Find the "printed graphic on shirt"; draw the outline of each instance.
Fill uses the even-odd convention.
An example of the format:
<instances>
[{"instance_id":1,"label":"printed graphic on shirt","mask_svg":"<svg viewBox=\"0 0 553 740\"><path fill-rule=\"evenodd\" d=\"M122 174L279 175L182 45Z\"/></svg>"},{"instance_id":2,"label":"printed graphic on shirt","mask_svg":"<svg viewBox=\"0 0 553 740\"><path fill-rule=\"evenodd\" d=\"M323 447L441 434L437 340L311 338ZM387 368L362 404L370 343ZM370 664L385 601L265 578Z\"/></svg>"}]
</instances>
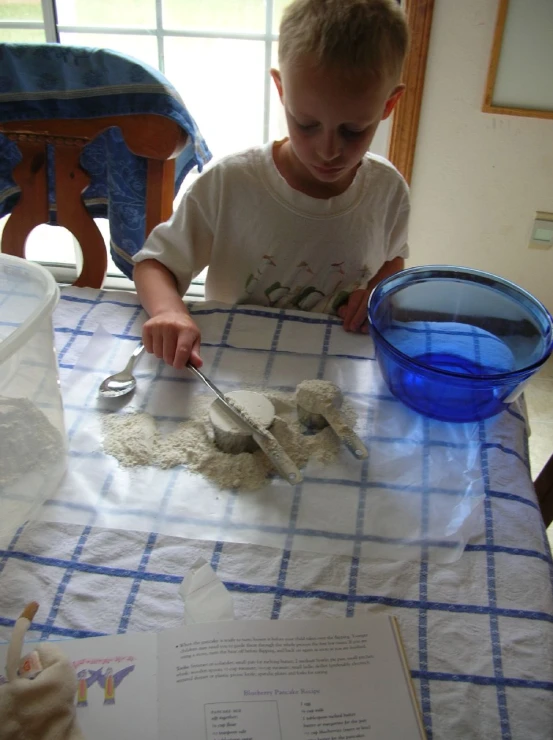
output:
<instances>
[{"instance_id":1,"label":"printed graphic on shirt","mask_svg":"<svg viewBox=\"0 0 553 740\"><path fill-rule=\"evenodd\" d=\"M250 274L246 280L245 289L246 294L251 295L256 291L256 289L260 282L265 271L271 266L275 267L276 265L272 255L263 255L263 260L253 273Z\"/></svg>"},{"instance_id":2,"label":"printed graphic on shirt","mask_svg":"<svg viewBox=\"0 0 553 740\"><path fill-rule=\"evenodd\" d=\"M300 310L327 313L336 313L341 306L347 303L350 294L355 290L366 287L370 274L367 264L360 269L349 271L345 260L328 263L315 271L307 261L300 261L291 273L286 285L279 280L271 281L271 272L280 266L273 255L264 255L261 262L248 277L245 284L245 292L248 298L262 305L281 308L295 308ZM281 272L277 269L277 275Z\"/></svg>"}]
</instances>

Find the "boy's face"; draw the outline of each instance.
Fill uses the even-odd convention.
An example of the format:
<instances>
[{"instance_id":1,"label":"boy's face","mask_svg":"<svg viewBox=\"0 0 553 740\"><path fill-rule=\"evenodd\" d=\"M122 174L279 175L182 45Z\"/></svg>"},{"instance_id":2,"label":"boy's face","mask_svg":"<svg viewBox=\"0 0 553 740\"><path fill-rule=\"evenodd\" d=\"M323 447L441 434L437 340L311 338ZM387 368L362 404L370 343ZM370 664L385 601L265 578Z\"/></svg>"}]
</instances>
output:
<instances>
[{"instance_id":1,"label":"boy's face","mask_svg":"<svg viewBox=\"0 0 553 740\"><path fill-rule=\"evenodd\" d=\"M271 72L285 110L289 134L289 144L283 153L283 161L277 164L291 185L308 193L311 188L315 196L327 189L330 195L343 192L352 182L361 159L369 148L381 120L388 117L403 91L403 85L395 85L389 76L379 80L372 78L348 80L336 70L322 68L306 60L285 66L280 73L276 69Z\"/></svg>"}]
</instances>

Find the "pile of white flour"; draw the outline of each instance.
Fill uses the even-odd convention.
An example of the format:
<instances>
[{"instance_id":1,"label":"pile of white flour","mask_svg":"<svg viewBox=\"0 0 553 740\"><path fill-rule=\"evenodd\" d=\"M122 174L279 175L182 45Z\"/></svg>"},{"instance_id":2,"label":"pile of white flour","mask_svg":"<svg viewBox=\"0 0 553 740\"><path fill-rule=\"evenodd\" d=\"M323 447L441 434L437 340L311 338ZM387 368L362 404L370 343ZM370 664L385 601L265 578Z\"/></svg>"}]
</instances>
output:
<instances>
[{"instance_id":1,"label":"pile of white flour","mask_svg":"<svg viewBox=\"0 0 553 740\"><path fill-rule=\"evenodd\" d=\"M242 490L254 490L263 486L268 476L273 470L271 462L261 450L251 453L230 454L222 452L215 444L207 410L213 401L213 395L197 397L194 409L190 410L191 420L180 424L170 433L162 434L152 416L146 413L118 414L105 414L102 420L103 441L104 451L113 456L124 466L131 467L147 465L168 468L184 464L193 472L203 475L222 488L238 488ZM275 419L271 427L271 432L298 467L304 466L311 457L325 464L332 462L340 452L340 441L329 426L314 434L306 434L297 418L294 394L261 391L275 406ZM353 425L356 421L353 409L344 404L342 411Z\"/></svg>"},{"instance_id":2,"label":"pile of white flour","mask_svg":"<svg viewBox=\"0 0 553 740\"><path fill-rule=\"evenodd\" d=\"M0 397L0 489L15 482L31 471L43 469L47 465L54 463L64 454L64 445L62 437L57 428L53 426L43 412L27 398L16 398Z\"/></svg>"}]
</instances>

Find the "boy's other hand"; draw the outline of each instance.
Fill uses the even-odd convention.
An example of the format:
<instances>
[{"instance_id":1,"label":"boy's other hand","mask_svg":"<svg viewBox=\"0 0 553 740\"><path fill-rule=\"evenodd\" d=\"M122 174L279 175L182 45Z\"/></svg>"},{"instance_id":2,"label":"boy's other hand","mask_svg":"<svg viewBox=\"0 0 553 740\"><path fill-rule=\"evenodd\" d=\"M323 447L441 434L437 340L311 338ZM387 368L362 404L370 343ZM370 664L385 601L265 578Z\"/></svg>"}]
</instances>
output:
<instances>
[{"instance_id":1,"label":"boy's other hand","mask_svg":"<svg viewBox=\"0 0 553 740\"><path fill-rule=\"evenodd\" d=\"M352 332L368 333L367 308L371 291L366 289L359 289L352 292L348 298L348 302L338 309L338 316L343 319L343 327L345 331Z\"/></svg>"},{"instance_id":2,"label":"boy's other hand","mask_svg":"<svg viewBox=\"0 0 553 740\"><path fill-rule=\"evenodd\" d=\"M188 314L178 311L167 311L158 314L146 321L143 327L143 342L147 351L177 369L183 369L188 361L196 367L200 368L203 362L200 356L200 346L201 336L200 331L194 321Z\"/></svg>"},{"instance_id":3,"label":"boy's other hand","mask_svg":"<svg viewBox=\"0 0 553 740\"><path fill-rule=\"evenodd\" d=\"M378 272L369 281L366 288L353 291L348 298L348 302L339 308L337 312L339 316L344 322L343 326L346 331L368 333L368 325L367 312L369 299L373 290L378 284L382 280L404 269L404 257L398 257L384 263Z\"/></svg>"}]
</instances>

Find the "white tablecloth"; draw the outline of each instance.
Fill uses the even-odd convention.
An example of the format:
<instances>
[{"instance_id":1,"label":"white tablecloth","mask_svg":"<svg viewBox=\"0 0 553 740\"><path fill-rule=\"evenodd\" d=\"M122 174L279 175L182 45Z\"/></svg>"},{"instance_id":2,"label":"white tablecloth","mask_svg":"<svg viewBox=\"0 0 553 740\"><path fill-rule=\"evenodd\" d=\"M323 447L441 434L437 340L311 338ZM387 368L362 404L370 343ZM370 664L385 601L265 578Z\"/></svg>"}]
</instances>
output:
<instances>
[{"instance_id":1,"label":"white tablecloth","mask_svg":"<svg viewBox=\"0 0 553 740\"><path fill-rule=\"evenodd\" d=\"M151 513L127 512L122 528L103 528L100 507L79 506L78 489L71 500L66 491L44 508L44 516L59 521L27 523L0 554L0 636L5 639L23 603L34 598L42 602L31 636L47 639L134 630L157 630L180 623L183 609L176 590L183 575L200 554L208 560L233 594L237 618L296 618L351 615L386 610L398 617L429 738L549 738L553 722L553 569L551 555L529 477L524 419L515 411L478 425L478 455L483 501L474 511L473 534L460 560L447 564L431 562L424 546L417 557L405 561L377 558L362 536L358 509L350 553L321 546L334 538L319 539L319 552L308 552L295 544L297 518L279 540L267 536L267 545L176 536L178 529L160 534ZM349 388L347 367L363 367L367 383L366 409L395 404L383 388L374 361L355 359L359 338L345 334L334 322L278 312L220 309L220 335L205 336L204 357L211 364L244 336L270 345L248 350L250 374L261 351L272 354L272 367L293 351L309 356L308 342L314 342L304 377L327 377L328 368L340 368L341 387ZM71 372L98 329L98 317L106 331L119 336L125 357L139 336L142 317L133 295L66 289L56 313L56 336L63 381L72 393ZM357 485L359 510L370 496L370 464ZM80 411L68 404L66 410L69 434ZM372 451L379 427L364 427ZM259 330L258 322L275 321L273 334ZM278 371L282 386L294 385L296 377L286 379ZM432 515L432 491L427 500L426 518ZM317 357L315 341L322 337L322 348ZM418 481L428 494L429 478ZM123 331L119 320L124 311L127 317ZM439 440L428 437L421 446L433 441L437 449ZM301 494L291 501L301 507ZM453 467L450 479L461 475ZM421 419L422 429L433 427Z\"/></svg>"}]
</instances>

